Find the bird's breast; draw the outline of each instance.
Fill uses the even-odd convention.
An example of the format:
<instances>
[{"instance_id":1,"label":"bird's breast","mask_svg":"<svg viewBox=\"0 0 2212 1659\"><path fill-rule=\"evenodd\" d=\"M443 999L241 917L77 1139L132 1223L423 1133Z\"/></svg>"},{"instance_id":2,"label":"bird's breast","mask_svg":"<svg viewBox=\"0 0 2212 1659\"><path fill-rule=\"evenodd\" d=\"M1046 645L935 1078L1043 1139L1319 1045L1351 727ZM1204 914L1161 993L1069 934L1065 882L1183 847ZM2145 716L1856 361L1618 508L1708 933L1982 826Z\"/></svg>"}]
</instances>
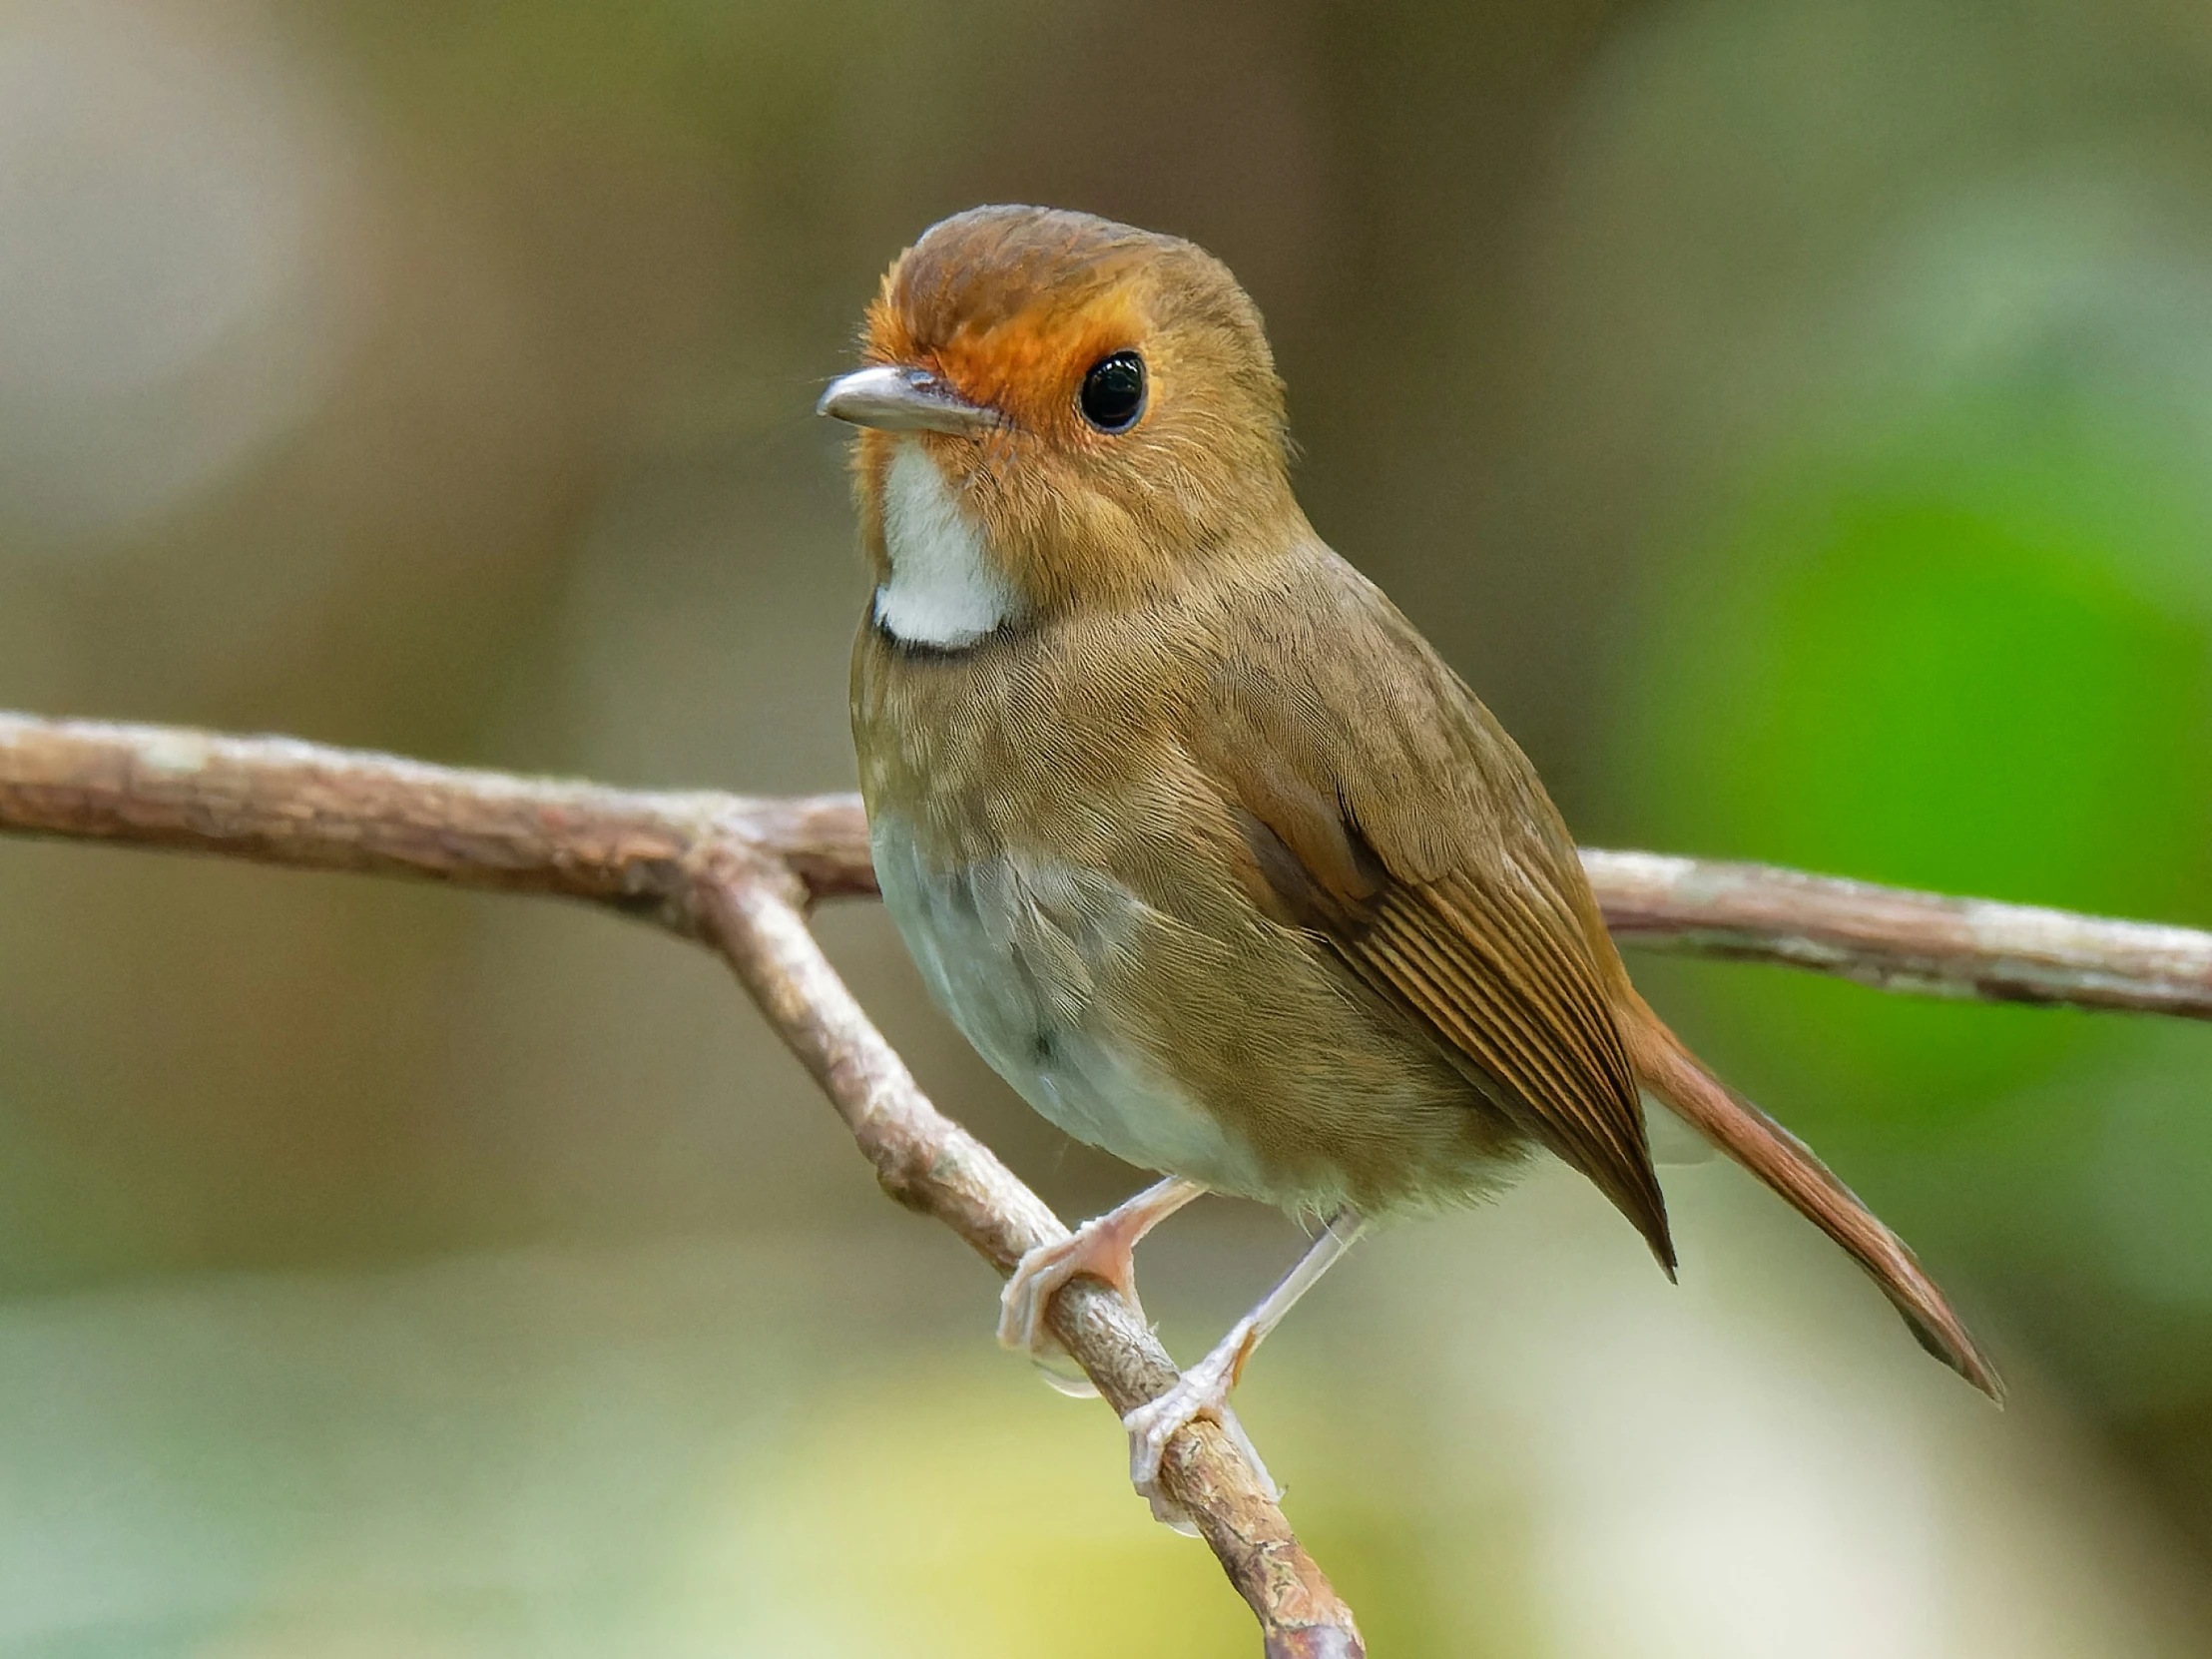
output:
<instances>
[{"instance_id":1,"label":"bird's breast","mask_svg":"<svg viewBox=\"0 0 2212 1659\"><path fill-rule=\"evenodd\" d=\"M1006 851L946 865L919 845L912 823L897 811L879 811L870 823L872 852L882 896L929 991L984 1060L1040 1113L1066 1132L1142 1168L1173 1172L1223 1191L1258 1194L1267 1187L1249 1143L1223 1118L1201 1107L1147 1048L1139 1007L1122 981L1162 919L1112 875L1051 857Z\"/></svg>"}]
</instances>

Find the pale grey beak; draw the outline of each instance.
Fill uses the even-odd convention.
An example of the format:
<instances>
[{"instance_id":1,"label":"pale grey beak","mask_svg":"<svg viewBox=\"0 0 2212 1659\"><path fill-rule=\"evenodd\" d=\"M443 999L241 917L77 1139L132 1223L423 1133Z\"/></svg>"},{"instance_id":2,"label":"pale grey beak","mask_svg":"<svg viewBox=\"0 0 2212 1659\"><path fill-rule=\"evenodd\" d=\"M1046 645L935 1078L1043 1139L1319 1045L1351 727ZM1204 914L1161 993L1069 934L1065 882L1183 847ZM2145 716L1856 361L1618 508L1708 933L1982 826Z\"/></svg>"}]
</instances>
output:
<instances>
[{"instance_id":1,"label":"pale grey beak","mask_svg":"<svg viewBox=\"0 0 2212 1659\"><path fill-rule=\"evenodd\" d=\"M861 426L897 431L926 430L965 436L991 430L999 421L995 412L966 401L925 370L894 365L879 365L856 370L831 382L818 404L818 412Z\"/></svg>"}]
</instances>

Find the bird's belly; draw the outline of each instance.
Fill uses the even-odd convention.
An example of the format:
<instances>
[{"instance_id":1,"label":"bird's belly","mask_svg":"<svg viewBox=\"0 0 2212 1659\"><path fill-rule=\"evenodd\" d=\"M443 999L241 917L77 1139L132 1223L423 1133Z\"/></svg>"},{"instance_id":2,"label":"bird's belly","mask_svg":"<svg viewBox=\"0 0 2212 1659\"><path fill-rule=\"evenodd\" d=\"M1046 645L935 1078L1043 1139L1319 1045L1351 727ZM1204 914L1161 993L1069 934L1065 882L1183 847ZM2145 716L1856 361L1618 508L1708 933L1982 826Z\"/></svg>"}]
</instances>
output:
<instances>
[{"instance_id":1,"label":"bird's belly","mask_svg":"<svg viewBox=\"0 0 2212 1659\"><path fill-rule=\"evenodd\" d=\"M878 814L871 824L872 854L884 901L927 986L971 1045L1031 1106L1064 1131L1137 1166L1183 1176L1218 1190L1258 1195L1266 1185L1251 1147L1233 1128L1196 1104L1123 1028L1101 983L1110 957L1127 951L1149 916L1144 903L1111 876L1053 861L1000 854L946 868L932 867L896 815Z\"/></svg>"}]
</instances>

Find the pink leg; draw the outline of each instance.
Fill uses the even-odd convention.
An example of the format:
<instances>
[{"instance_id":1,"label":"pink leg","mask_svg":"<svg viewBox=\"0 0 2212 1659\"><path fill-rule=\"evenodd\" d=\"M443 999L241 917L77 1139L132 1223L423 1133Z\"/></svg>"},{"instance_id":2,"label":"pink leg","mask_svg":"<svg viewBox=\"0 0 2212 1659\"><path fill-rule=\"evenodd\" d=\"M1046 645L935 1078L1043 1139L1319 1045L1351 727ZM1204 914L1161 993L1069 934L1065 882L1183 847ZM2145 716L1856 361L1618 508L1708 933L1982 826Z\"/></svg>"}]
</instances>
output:
<instances>
[{"instance_id":1,"label":"pink leg","mask_svg":"<svg viewBox=\"0 0 2212 1659\"><path fill-rule=\"evenodd\" d=\"M1046 1359L1060 1354L1060 1346L1045 1325L1045 1317L1054 1296L1071 1278L1087 1273L1112 1286L1142 1317L1134 1283L1133 1248L1157 1225L1206 1191L1202 1185L1178 1178L1168 1178L1143 1191L1110 1212L1086 1222L1065 1239L1033 1249L1022 1260L1004 1287L998 1335L1002 1345Z\"/></svg>"},{"instance_id":2,"label":"pink leg","mask_svg":"<svg viewBox=\"0 0 2212 1659\"><path fill-rule=\"evenodd\" d=\"M1351 1248L1366 1224L1350 1208L1339 1212L1282 1282L1170 1390L1127 1413L1123 1423L1130 1437L1132 1481L1151 1503L1156 1517L1173 1525L1183 1518L1157 1487L1161 1457L1175 1433L1199 1416L1211 1416L1227 1428L1266 1487L1274 1492L1274 1483L1229 1406L1228 1397L1251 1354L1331 1266Z\"/></svg>"}]
</instances>

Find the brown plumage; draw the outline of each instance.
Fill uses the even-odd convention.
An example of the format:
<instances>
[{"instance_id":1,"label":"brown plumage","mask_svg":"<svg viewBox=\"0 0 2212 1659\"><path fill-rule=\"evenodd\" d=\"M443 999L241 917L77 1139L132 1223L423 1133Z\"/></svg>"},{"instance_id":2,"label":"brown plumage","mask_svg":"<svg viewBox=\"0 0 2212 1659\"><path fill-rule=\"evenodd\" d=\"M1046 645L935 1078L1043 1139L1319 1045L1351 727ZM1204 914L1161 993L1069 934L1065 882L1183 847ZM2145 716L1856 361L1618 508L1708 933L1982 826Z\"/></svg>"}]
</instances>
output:
<instances>
[{"instance_id":1,"label":"brown plumage","mask_svg":"<svg viewBox=\"0 0 2212 1659\"><path fill-rule=\"evenodd\" d=\"M1487 711L1385 598L1318 539L1291 494L1282 394L1257 311L1225 268L1194 246L1077 214L994 207L944 221L894 264L868 316L862 370L833 386L824 408L865 425L854 458L864 543L879 588L854 652L853 725L884 892L926 978L981 1053L1048 1117L1134 1162L1298 1210L1378 1216L1461 1203L1499 1187L1537 1147L1580 1170L1630 1219L1671 1274L1674 1254L1638 1095L1647 1088L1839 1241L1880 1283L1933 1353L1994 1394L1994 1375L1911 1255L1802 1145L1718 1084L1638 998L1596 910L1569 835L1529 764ZM1127 390L1140 358L1142 399L1126 426L1095 419L1094 400Z\"/></svg>"}]
</instances>

